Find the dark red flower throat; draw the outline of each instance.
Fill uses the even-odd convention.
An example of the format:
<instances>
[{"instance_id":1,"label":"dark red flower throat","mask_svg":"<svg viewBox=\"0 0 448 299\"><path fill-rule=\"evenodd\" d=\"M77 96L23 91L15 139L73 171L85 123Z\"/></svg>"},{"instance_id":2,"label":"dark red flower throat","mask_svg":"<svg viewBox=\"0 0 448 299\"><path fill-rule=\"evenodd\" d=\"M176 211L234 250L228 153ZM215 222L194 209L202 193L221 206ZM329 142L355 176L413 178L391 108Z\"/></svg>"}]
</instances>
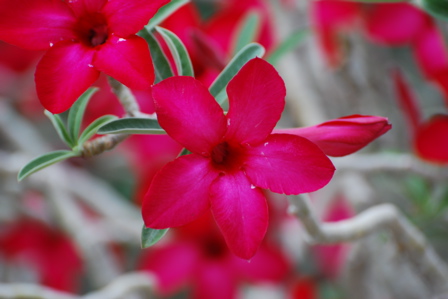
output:
<instances>
[{"instance_id":1,"label":"dark red flower throat","mask_svg":"<svg viewBox=\"0 0 448 299\"><path fill-rule=\"evenodd\" d=\"M224 141L213 148L211 155L211 158L213 162L214 167L224 172L232 172L240 170L244 162L245 152L244 148L240 145L236 144L232 144L226 141Z\"/></svg>"},{"instance_id":2,"label":"dark red flower throat","mask_svg":"<svg viewBox=\"0 0 448 299\"><path fill-rule=\"evenodd\" d=\"M76 30L78 37L82 43L89 47L95 47L103 44L107 41L109 34L108 26L107 21L104 15L100 13L93 13L81 17L76 25Z\"/></svg>"}]
</instances>

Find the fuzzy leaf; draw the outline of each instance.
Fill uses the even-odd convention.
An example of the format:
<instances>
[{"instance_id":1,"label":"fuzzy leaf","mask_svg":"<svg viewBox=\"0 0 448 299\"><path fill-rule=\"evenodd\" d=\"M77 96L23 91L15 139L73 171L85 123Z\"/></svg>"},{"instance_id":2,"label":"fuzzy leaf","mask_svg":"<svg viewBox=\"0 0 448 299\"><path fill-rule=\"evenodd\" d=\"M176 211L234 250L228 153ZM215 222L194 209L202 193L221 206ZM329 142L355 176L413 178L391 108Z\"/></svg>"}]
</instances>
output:
<instances>
[{"instance_id":1,"label":"fuzzy leaf","mask_svg":"<svg viewBox=\"0 0 448 299\"><path fill-rule=\"evenodd\" d=\"M88 140L95 134L97 133L98 129L107 123L118 118L114 115L105 115L101 117L92 122L81 134L78 140L78 145L82 145L83 144Z\"/></svg>"},{"instance_id":2,"label":"fuzzy leaf","mask_svg":"<svg viewBox=\"0 0 448 299\"><path fill-rule=\"evenodd\" d=\"M432 15L439 18L444 20L448 20L448 1L444 0L420 0L422 1L417 1L416 4L421 7Z\"/></svg>"},{"instance_id":3,"label":"fuzzy leaf","mask_svg":"<svg viewBox=\"0 0 448 299\"><path fill-rule=\"evenodd\" d=\"M194 77L194 73L192 63L186 48L180 39L172 32L166 29L157 26L157 30L161 35L167 44L175 60L176 65L179 76L189 76Z\"/></svg>"},{"instance_id":4,"label":"fuzzy leaf","mask_svg":"<svg viewBox=\"0 0 448 299\"><path fill-rule=\"evenodd\" d=\"M45 109L44 113L50 120L52 123L62 141L71 148L75 147L75 143L72 139L67 130L62 120L59 115L55 114L53 114Z\"/></svg>"},{"instance_id":5,"label":"fuzzy leaf","mask_svg":"<svg viewBox=\"0 0 448 299\"><path fill-rule=\"evenodd\" d=\"M259 13L255 11L251 11L247 13L238 31L236 39L233 53L235 54L237 53L248 44L254 42L258 35L260 30L261 21L261 17Z\"/></svg>"},{"instance_id":6,"label":"fuzzy leaf","mask_svg":"<svg viewBox=\"0 0 448 299\"><path fill-rule=\"evenodd\" d=\"M135 134L167 134L160 126L157 121L158 120L143 118L124 118L116 120L110 122L101 127L97 132L99 134L114 134L118 133Z\"/></svg>"},{"instance_id":7,"label":"fuzzy leaf","mask_svg":"<svg viewBox=\"0 0 448 299\"><path fill-rule=\"evenodd\" d=\"M270 54L267 59L268 62L272 64L276 64L281 57L282 57L290 51L294 50L305 38L309 32L307 29L303 29L297 31L293 33L288 37L273 50Z\"/></svg>"},{"instance_id":8,"label":"fuzzy leaf","mask_svg":"<svg viewBox=\"0 0 448 299\"><path fill-rule=\"evenodd\" d=\"M172 0L172 1L160 8L156 14L150 19L149 23L145 26L149 32L150 31L154 29L154 28L162 22L174 12L184 5L191 1L187 0Z\"/></svg>"},{"instance_id":9,"label":"fuzzy leaf","mask_svg":"<svg viewBox=\"0 0 448 299\"><path fill-rule=\"evenodd\" d=\"M264 55L265 51L264 47L259 44L255 43L251 43L238 52L211 85L210 89L210 93L214 96L219 104L223 105L227 97L226 92L226 87L229 82L248 61L256 57L261 57Z\"/></svg>"},{"instance_id":10,"label":"fuzzy leaf","mask_svg":"<svg viewBox=\"0 0 448 299\"><path fill-rule=\"evenodd\" d=\"M145 39L148 44L151 51L151 55L154 65L156 78L154 83L157 83L165 79L173 76L174 74L172 70L169 62L159 43L151 31L151 30L145 28L139 32L139 35Z\"/></svg>"},{"instance_id":11,"label":"fuzzy leaf","mask_svg":"<svg viewBox=\"0 0 448 299\"><path fill-rule=\"evenodd\" d=\"M169 229L154 229L143 226L141 236L141 247L143 248L147 248L155 244L167 233Z\"/></svg>"},{"instance_id":12,"label":"fuzzy leaf","mask_svg":"<svg viewBox=\"0 0 448 299\"><path fill-rule=\"evenodd\" d=\"M72 157L79 156L79 153L71 151L63 150L59 150L61 151L56 151L45 154L36 158L32 160L28 163L19 171L18 176L18 181L22 180L28 176L44 168L61 161Z\"/></svg>"},{"instance_id":13,"label":"fuzzy leaf","mask_svg":"<svg viewBox=\"0 0 448 299\"><path fill-rule=\"evenodd\" d=\"M78 140L79 133L83 118L85 110L90 99L98 90L98 88L90 88L82 94L79 98L72 106L69 111L67 123L68 127L68 132L72 140Z\"/></svg>"}]
</instances>

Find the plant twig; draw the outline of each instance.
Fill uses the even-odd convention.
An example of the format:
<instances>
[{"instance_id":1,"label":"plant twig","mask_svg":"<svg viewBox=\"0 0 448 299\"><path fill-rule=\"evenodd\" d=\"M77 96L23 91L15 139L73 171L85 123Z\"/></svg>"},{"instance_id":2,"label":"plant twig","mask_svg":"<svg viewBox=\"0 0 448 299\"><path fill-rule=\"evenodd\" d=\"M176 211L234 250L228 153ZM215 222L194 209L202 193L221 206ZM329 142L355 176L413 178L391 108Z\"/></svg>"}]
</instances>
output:
<instances>
[{"instance_id":1,"label":"plant twig","mask_svg":"<svg viewBox=\"0 0 448 299\"><path fill-rule=\"evenodd\" d=\"M351 242L357 240L382 229L390 229L396 241L399 250L408 254L411 261L422 274L426 281L432 284L435 291L444 291L448 290L447 282L448 280L448 271L445 264L437 255L421 233L410 223L394 205L390 204L381 204L368 209L349 219L331 223L321 223L312 210L309 198L305 195L294 197L290 195L290 211L300 219L309 235L310 239L315 243L330 243Z\"/></svg>"}]
</instances>

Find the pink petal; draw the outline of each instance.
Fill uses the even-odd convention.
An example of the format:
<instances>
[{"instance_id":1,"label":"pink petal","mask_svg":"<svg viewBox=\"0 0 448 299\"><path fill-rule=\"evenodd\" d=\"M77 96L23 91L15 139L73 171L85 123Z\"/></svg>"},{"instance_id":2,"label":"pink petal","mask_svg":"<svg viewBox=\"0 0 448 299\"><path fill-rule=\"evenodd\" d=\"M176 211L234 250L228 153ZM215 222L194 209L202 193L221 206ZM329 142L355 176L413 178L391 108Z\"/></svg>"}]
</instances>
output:
<instances>
[{"instance_id":1,"label":"pink petal","mask_svg":"<svg viewBox=\"0 0 448 299\"><path fill-rule=\"evenodd\" d=\"M42 104L46 109L55 114L60 113L68 109L78 98L99 76L99 72L91 66L94 51L85 47L81 44L60 44L50 49L43 57L37 66L35 77L37 94Z\"/></svg>"},{"instance_id":2,"label":"pink petal","mask_svg":"<svg viewBox=\"0 0 448 299\"><path fill-rule=\"evenodd\" d=\"M74 1L67 1L67 5L70 6L70 7L77 16L81 16L90 13L96 13L101 11L103 7L108 1L109 0L76 0Z\"/></svg>"},{"instance_id":3,"label":"pink petal","mask_svg":"<svg viewBox=\"0 0 448 299\"><path fill-rule=\"evenodd\" d=\"M272 134L266 139L264 143L249 149L245 167L246 173L252 183L256 186L270 190L277 193L288 194L297 194L316 191L326 185L332 177L335 169L331 162L315 144L304 138L297 136L286 134Z\"/></svg>"},{"instance_id":4,"label":"pink petal","mask_svg":"<svg viewBox=\"0 0 448 299\"><path fill-rule=\"evenodd\" d=\"M338 157L350 154L359 150L391 129L391 125L388 123L388 119L383 117L359 115L351 115L325 122L315 126L291 129L285 129L275 130L275 133L281 133L297 135L306 138L319 146L326 155Z\"/></svg>"},{"instance_id":5,"label":"pink petal","mask_svg":"<svg viewBox=\"0 0 448 299\"><path fill-rule=\"evenodd\" d=\"M155 80L154 70L148 46L143 38L136 36L131 36L125 39L112 36L100 48L96 53L93 64L96 68L114 78L130 88L141 89L148 89Z\"/></svg>"},{"instance_id":6,"label":"pink petal","mask_svg":"<svg viewBox=\"0 0 448 299\"><path fill-rule=\"evenodd\" d=\"M226 119L222 110L204 85L198 81L191 77L171 77L153 86L153 96L160 125L164 128L171 137L193 152L207 156L211 152L212 148L220 142L226 130Z\"/></svg>"},{"instance_id":7,"label":"pink petal","mask_svg":"<svg viewBox=\"0 0 448 299\"><path fill-rule=\"evenodd\" d=\"M274 127L279 120L285 104L286 89L283 81L273 66L261 59L256 58L249 61L228 84L227 91L229 102L229 111L227 115L228 123L228 131L226 135L228 139L233 139L241 143L255 143L260 142L266 138L272 131Z\"/></svg>"},{"instance_id":8,"label":"pink petal","mask_svg":"<svg viewBox=\"0 0 448 299\"><path fill-rule=\"evenodd\" d=\"M180 157L169 163L156 174L144 199L142 210L143 218L146 226L149 227L159 229L184 225L194 220L207 211L210 208L209 195L210 184L217 178L218 174L212 171L208 160L198 155L193 154Z\"/></svg>"},{"instance_id":9,"label":"pink petal","mask_svg":"<svg viewBox=\"0 0 448 299\"><path fill-rule=\"evenodd\" d=\"M123 37L137 33L140 30L145 26L158 10L161 7L169 2L169 0L135 0L131 1L127 0L115 0L111 1L108 1L104 7L102 12L107 16L109 26L114 34Z\"/></svg>"},{"instance_id":10,"label":"pink petal","mask_svg":"<svg viewBox=\"0 0 448 299\"><path fill-rule=\"evenodd\" d=\"M395 71L393 74L393 80L395 89L399 103L406 117L412 133L414 135L417 128L420 123L421 116L419 110L418 103L414 93L410 89L408 85L405 81L401 72Z\"/></svg>"},{"instance_id":11,"label":"pink petal","mask_svg":"<svg viewBox=\"0 0 448 299\"><path fill-rule=\"evenodd\" d=\"M267 230L268 222L268 209L266 199L261 190L252 185L242 171L229 175L222 175L211 185L211 208L215 219L219 227L223 234L227 244L232 252L239 257L246 259L252 258L256 252Z\"/></svg>"},{"instance_id":12,"label":"pink petal","mask_svg":"<svg viewBox=\"0 0 448 299\"><path fill-rule=\"evenodd\" d=\"M76 38L75 34L73 30L76 20L73 14L69 8L63 1L47 0L16 0L12 1L8 0L0 0L0 39L12 44L26 49L37 50L49 49L52 45L64 40L69 41Z\"/></svg>"},{"instance_id":13,"label":"pink petal","mask_svg":"<svg viewBox=\"0 0 448 299\"><path fill-rule=\"evenodd\" d=\"M413 49L418 63L423 72L427 77L432 78L442 72L448 72L448 59L447 50L441 33L435 25L436 24L432 24L428 29L421 33L419 37L413 44Z\"/></svg>"},{"instance_id":14,"label":"pink petal","mask_svg":"<svg viewBox=\"0 0 448 299\"><path fill-rule=\"evenodd\" d=\"M418 37L420 33L424 30L427 24L427 16L420 10L411 4L405 3L379 3L372 6L370 10L366 14L366 30L369 37L374 41L388 45L399 45L410 42Z\"/></svg>"},{"instance_id":15,"label":"pink petal","mask_svg":"<svg viewBox=\"0 0 448 299\"><path fill-rule=\"evenodd\" d=\"M291 268L284 254L279 250L261 245L255 256L249 261L244 260L237 258L234 259L234 266L239 277L252 282L269 281L280 281L285 278Z\"/></svg>"},{"instance_id":16,"label":"pink petal","mask_svg":"<svg viewBox=\"0 0 448 299\"><path fill-rule=\"evenodd\" d=\"M234 274L226 264L220 261L204 261L204 263L198 267L195 277L192 299L204 299L208 298L219 299L236 299L237 291L237 282L235 281Z\"/></svg>"},{"instance_id":17,"label":"pink petal","mask_svg":"<svg viewBox=\"0 0 448 299\"><path fill-rule=\"evenodd\" d=\"M415 142L415 146L417 153L420 157L424 159L432 162L445 164L448 163L448 115L434 115L428 122L421 126L416 136Z\"/></svg>"},{"instance_id":18,"label":"pink petal","mask_svg":"<svg viewBox=\"0 0 448 299\"><path fill-rule=\"evenodd\" d=\"M200 252L193 242L177 241L176 242L147 250L144 251L144 255L139 264L140 269L148 270L156 275L158 283L157 282L158 291L164 294L172 293L178 290L181 286L194 278L194 273L200 261Z\"/></svg>"}]
</instances>

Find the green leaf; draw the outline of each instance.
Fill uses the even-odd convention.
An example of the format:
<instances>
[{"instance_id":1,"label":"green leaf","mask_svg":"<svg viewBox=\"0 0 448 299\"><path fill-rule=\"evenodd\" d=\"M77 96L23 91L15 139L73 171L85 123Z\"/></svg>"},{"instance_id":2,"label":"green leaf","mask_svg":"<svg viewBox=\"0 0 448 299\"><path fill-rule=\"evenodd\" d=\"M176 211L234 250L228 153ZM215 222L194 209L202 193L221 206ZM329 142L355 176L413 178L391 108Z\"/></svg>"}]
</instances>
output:
<instances>
[{"instance_id":1,"label":"green leaf","mask_svg":"<svg viewBox=\"0 0 448 299\"><path fill-rule=\"evenodd\" d=\"M124 118L109 122L100 128L97 133L100 134L113 134L117 133L136 134L165 134L167 133L163 130L155 119L141 118Z\"/></svg>"},{"instance_id":2,"label":"green leaf","mask_svg":"<svg viewBox=\"0 0 448 299\"><path fill-rule=\"evenodd\" d=\"M45 109L44 113L50 120L52 123L62 141L71 148L75 147L75 142L74 142L66 129L64 124L62 120L59 115L55 114L53 114Z\"/></svg>"},{"instance_id":3,"label":"green leaf","mask_svg":"<svg viewBox=\"0 0 448 299\"><path fill-rule=\"evenodd\" d=\"M18 176L18 181L22 180L28 176L40 170L53 164L72 157L79 156L79 154L71 151L63 150L59 150L61 151L56 151L45 154L34 159L28 163L19 171Z\"/></svg>"},{"instance_id":4,"label":"green leaf","mask_svg":"<svg viewBox=\"0 0 448 299\"><path fill-rule=\"evenodd\" d=\"M264 47L259 44L255 43L251 43L239 51L233 58L211 85L210 90L211 94L216 98L217 102L221 105L224 103L227 97L225 89L228 83L248 61L256 57L261 57L264 55L265 51Z\"/></svg>"},{"instance_id":5,"label":"green leaf","mask_svg":"<svg viewBox=\"0 0 448 299\"><path fill-rule=\"evenodd\" d=\"M180 39L172 32L166 29L157 26L157 30L161 35L167 44L174 58L179 75L184 76L190 76L194 77L194 73L192 63L186 48Z\"/></svg>"},{"instance_id":6,"label":"green leaf","mask_svg":"<svg viewBox=\"0 0 448 299\"><path fill-rule=\"evenodd\" d=\"M152 30L158 25L162 22L174 12L184 5L191 1L188 0L172 0L167 4L160 8L157 13L153 16L147 25L145 26L148 30Z\"/></svg>"},{"instance_id":7,"label":"green leaf","mask_svg":"<svg viewBox=\"0 0 448 299\"><path fill-rule=\"evenodd\" d=\"M67 119L68 127L68 131L70 136L72 140L78 140L79 133L83 118L86 107L90 99L98 90L98 88L90 88L82 94L79 98L72 106L69 111L68 120Z\"/></svg>"},{"instance_id":8,"label":"green leaf","mask_svg":"<svg viewBox=\"0 0 448 299\"><path fill-rule=\"evenodd\" d=\"M305 38L309 32L309 30L307 29L303 29L297 31L293 33L288 37L279 45L272 51L267 59L268 62L272 64L276 64L280 58L286 54L290 51L294 50Z\"/></svg>"},{"instance_id":9,"label":"green leaf","mask_svg":"<svg viewBox=\"0 0 448 299\"><path fill-rule=\"evenodd\" d=\"M235 54L237 53L248 44L255 41L256 38L259 33L260 29L261 22L261 18L260 14L256 11L251 11L246 14L238 31L233 53Z\"/></svg>"},{"instance_id":10,"label":"green leaf","mask_svg":"<svg viewBox=\"0 0 448 299\"><path fill-rule=\"evenodd\" d=\"M155 83L157 83L165 79L173 76L174 74L172 70L169 62L165 54L162 49L160 44L150 30L145 28L139 32L139 35L145 39L149 46L153 63L154 63L155 72L156 76Z\"/></svg>"},{"instance_id":11,"label":"green leaf","mask_svg":"<svg viewBox=\"0 0 448 299\"><path fill-rule=\"evenodd\" d=\"M101 117L92 122L81 134L78 140L78 145L82 145L83 144L88 140L95 134L97 133L98 129L107 123L118 118L114 115L105 115Z\"/></svg>"},{"instance_id":12,"label":"green leaf","mask_svg":"<svg viewBox=\"0 0 448 299\"><path fill-rule=\"evenodd\" d=\"M143 248L147 248L155 244L167 233L169 229L154 229L143 226L141 234L141 247Z\"/></svg>"},{"instance_id":13,"label":"green leaf","mask_svg":"<svg viewBox=\"0 0 448 299\"><path fill-rule=\"evenodd\" d=\"M448 20L448 1L446 0L418 0L420 1L416 1L416 4L421 7L432 15L436 17L444 20Z\"/></svg>"}]
</instances>

